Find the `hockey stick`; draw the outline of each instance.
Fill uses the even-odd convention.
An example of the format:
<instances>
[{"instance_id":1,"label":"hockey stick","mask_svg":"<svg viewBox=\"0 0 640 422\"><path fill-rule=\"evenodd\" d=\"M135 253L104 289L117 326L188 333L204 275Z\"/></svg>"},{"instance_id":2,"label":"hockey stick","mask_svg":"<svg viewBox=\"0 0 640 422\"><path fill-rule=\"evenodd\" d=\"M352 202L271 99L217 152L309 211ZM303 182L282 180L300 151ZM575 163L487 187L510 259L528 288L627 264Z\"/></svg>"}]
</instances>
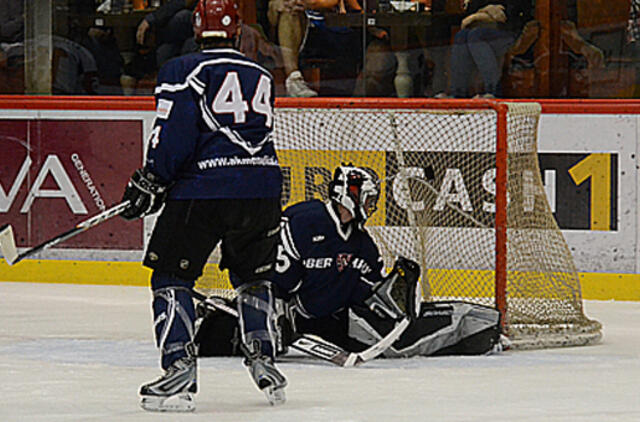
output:
<instances>
[{"instance_id":1,"label":"hockey stick","mask_svg":"<svg viewBox=\"0 0 640 422\"><path fill-rule=\"evenodd\" d=\"M290 345L294 349L304 352L310 355L330 362L342 367L354 367L374 359L390 347L400 336L406 329L411 321L407 318L403 318L388 334L375 344L361 352L349 352L318 337L309 335L303 335Z\"/></svg>"},{"instance_id":2,"label":"hockey stick","mask_svg":"<svg viewBox=\"0 0 640 422\"><path fill-rule=\"evenodd\" d=\"M292 348L322 360L344 367L351 367L356 366L371 360L378 356L391 346L405 330L409 324L409 319L405 318L399 323L384 337L377 343L361 352L349 352L333 344L313 335L302 334L288 346ZM216 300L208 297L196 291L192 291L192 295L197 299L202 301L219 310L238 318L238 314L237 310L227 305L221 300Z\"/></svg>"},{"instance_id":3,"label":"hockey stick","mask_svg":"<svg viewBox=\"0 0 640 422\"><path fill-rule=\"evenodd\" d=\"M125 201L92 217L81 222L71 229L19 254L15 242L12 226L8 224L3 225L0 229L0 250L6 261L11 266L27 257L58 244L69 239L122 213L129 205L129 201Z\"/></svg>"}]
</instances>

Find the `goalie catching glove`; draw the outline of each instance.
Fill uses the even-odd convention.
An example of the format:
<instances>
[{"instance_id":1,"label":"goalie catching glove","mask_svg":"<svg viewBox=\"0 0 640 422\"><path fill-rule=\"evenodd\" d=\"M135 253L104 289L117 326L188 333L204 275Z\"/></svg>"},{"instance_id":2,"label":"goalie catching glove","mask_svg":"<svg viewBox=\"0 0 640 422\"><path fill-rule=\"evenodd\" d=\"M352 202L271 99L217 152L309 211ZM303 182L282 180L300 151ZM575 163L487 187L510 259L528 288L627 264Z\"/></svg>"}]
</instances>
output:
<instances>
[{"instance_id":1,"label":"goalie catching glove","mask_svg":"<svg viewBox=\"0 0 640 422\"><path fill-rule=\"evenodd\" d=\"M383 281L374 286L373 294L364 302L370 309L383 318L387 318L400 319L406 316L413 320L417 318L421 298L418 292L418 280L420 273L420 266L415 262L406 258L399 257L396 261L392 270Z\"/></svg>"},{"instance_id":2,"label":"goalie catching glove","mask_svg":"<svg viewBox=\"0 0 640 422\"><path fill-rule=\"evenodd\" d=\"M125 190L122 201L130 201L129 207L121 213L122 217L128 220L134 220L155 213L160 209L166 198L168 191L168 185L160 181L158 177L145 168L135 170L131 177Z\"/></svg>"}]
</instances>

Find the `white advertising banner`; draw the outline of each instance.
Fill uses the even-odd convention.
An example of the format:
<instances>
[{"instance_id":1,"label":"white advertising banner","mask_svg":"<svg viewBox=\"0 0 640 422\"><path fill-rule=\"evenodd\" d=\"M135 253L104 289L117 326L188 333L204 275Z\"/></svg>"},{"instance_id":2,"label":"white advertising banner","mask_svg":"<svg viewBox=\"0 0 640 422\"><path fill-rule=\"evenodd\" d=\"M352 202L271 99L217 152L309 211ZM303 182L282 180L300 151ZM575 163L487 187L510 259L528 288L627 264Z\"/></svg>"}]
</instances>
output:
<instances>
[{"instance_id":1,"label":"white advertising banner","mask_svg":"<svg viewBox=\"0 0 640 422\"><path fill-rule=\"evenodd\" d=\"M549 201L572 252L579 272L637 273L639 266L638 255L638 116L634 114L542 114L540 123L538 140L542 174Z\"/></svg>"}]
</instances>

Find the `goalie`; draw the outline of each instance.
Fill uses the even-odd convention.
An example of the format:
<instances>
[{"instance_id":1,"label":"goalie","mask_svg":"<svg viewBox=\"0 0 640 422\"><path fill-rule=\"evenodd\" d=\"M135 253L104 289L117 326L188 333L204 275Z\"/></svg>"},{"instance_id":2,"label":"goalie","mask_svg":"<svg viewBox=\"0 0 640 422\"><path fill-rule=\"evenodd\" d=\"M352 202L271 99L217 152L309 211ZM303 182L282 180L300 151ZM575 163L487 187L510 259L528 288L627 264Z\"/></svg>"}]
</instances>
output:
<instances>
[{"instance_id":1,"label":"goalie","mask_svg":"<svg viewBox=\"0 0 640 422\"><path fill-rule=\"evenodd\" d=\"M418 279L421 271L417 263L400 256L389 274L385 274L383 262L376 245L363 225L376 210L379 193L378 178L372 171L352 166L337 167L329 187L329 201L309 200L294 205L284 210L274 280L281 305L275 314L278 330L274 334L281 353L302 334L313 334L347 351L359 352L377 343L395 328L397 323L407 317L411 322L383 354L388 357L448 354L477 354L491 352L499 343L499 312L487 307L461 302L420 303ZM199 345L199 355L208 356L236 354L232 316L226 315L203 302L201 309L204 316L196 340Z\"/></svg>"}]
</instances>

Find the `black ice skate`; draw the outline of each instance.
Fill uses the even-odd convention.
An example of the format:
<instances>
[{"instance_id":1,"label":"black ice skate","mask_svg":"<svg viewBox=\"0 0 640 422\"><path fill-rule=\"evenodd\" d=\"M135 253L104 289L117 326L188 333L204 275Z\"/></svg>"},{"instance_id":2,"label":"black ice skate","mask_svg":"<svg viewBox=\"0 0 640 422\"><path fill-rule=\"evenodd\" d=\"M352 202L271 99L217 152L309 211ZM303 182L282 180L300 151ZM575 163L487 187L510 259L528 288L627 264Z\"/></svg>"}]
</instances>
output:
<instances>
[{"instance_id":1,"label":"black ice skate","mask_svg":"<svg viewBox=\"0 0 640 422\"><path fill-rule=\"evenodd\" d=\"M259 357L246 359L244 363L247 367L250 374L259 389L262 390L271 405L279 405L284 403L286 399L284 388L287 386L287 380L283 375L276 367L272 359L264 355Z\"/></svg>"},{"instance_id":2,"label":"black ice skate","mask_svg":"<svg viewBox=\"0 0 640 422\"><path fill-rule=\"evenodd\" d=\"M164 375L152 382L142 385L140 389L141 401L141 407L146 410L150 411L173 412L190 412L195 410L195 404L193 396L197 391L197 370L196 359L193 357L185 357L175 361L166 371Z\"/></svg>"}]
</instances>

